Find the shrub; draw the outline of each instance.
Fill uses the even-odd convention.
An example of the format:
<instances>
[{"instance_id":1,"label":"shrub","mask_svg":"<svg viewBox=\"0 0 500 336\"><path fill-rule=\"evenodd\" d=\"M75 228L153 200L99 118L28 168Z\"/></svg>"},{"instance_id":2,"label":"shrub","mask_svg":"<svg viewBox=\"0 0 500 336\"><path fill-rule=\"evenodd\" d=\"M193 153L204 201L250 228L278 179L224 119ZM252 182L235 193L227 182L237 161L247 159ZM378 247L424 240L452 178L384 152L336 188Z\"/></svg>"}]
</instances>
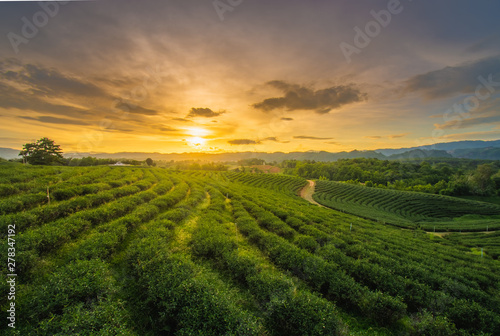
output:
<instances>
[{"instance_id":1,"label":"shrub","mask_svg":"<svg viewBox=\"0 0 500 336\"><path fill-rule=\"evenodd\" d=\"M472 331L480 331L489 332L493 331L493 334L500 334L500 316L485 309L475 302L464 299L460 299L453 302L450 308L446 311L446 315L452 320L459 329L466 329Z\"/></svg>"},{"instance_id":2,"label":"shrub","mask_svg":"<svg viewBox=\"0 0 500 336\"><path fill-rule=\"evenodd\" d=\"M19 192L19 191L17 188L10 184L0 184L0 197L8 196L13 195Z\"/></svg>"},{"instance_id":3,"label":"shrub","mask_svg":"<svg viewBox=\"0 0 500 336\"><path fill-rule=\"evenodd\" d=\"M218 224L214 219L203 223L196 231L193 235L192 249L194 254L200 256L207 258L219 258L225 253L235 250L237 246L236 240L227 233L227 231L232 229L228 225Z\"/></svg>"},{"instance_id":4,"label":"shrub","mask_svg":"<svg viewBox=\"0 0 500 336\"><path fill-rule=\"evenodd\" d=\"M312 253L314 253L319 246L317 242L313 237L304 235L297 235L294 242L299 248L304 249Z\"/></svg>"},{"instance_id":5,"label":"shrub","mask_svg":"<svg viewBox=\"0 0 500 336\"><path fill-rule=\"evenodd\" d=\"M423 310L410 318L407 328L411 336L453 336L459 334L454 324L447 319L446 317L442 316L435 316L431 313L425 310Z\"/></svg>"},{"instance_id":6,"label":"shrub","mask_svg":"<svg viewBox=\"0 0 500 336\"><path fill-rule=\"evenodd\" d=\"M335 309L327 302L312 294L301 292L294 293L284 298L278 297L273 298L269 304L269 308L270 314L266 320L267 324L273 332L274 335L298 336L309 335L336 335L339 328L340 322L335 313Z\"/></svg>"},{"instance_id":7,"label":"shrub","mask_svg":"<svg viewBox=\"0 0 500 336\"><path fill-rule=\"evenodd\" d=\"M69 199L77 195L77 192L75 188L64 188L66 189L61 189L55 190L51 192L51 195L55 200L60 201Z\"/></svg>"},{"instance_id":8,"label":"shrub","mask_svg":"<svg viewBox=\"0 0 500 336\"><path fill-rule=\"evenodd\" d=\"M105 334L112 331L131 335L126 326L127 316L122 302L114 299L117 292L117 286L108 267L102 260L93 260L77 261L69 263L25 290L29 291L23 298L19 304L21 310L30 312L21 322L20 330L27 330L29 335L34 329L32 324L37 324L37 334L46 335L85 334Z\"/></svg>"}]
</instances>

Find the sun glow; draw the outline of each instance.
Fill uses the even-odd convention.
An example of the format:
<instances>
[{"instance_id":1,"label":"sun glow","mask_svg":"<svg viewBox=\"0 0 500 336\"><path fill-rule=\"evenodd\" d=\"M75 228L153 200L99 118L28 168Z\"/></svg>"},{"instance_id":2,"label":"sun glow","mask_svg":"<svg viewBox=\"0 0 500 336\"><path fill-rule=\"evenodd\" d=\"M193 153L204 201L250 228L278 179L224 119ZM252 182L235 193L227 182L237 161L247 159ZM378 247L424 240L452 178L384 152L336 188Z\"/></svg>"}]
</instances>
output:
<instances>
[{"instance_id":1,"label":"sun glow","mask_svg":"<svg viewBox=\"0 0 500 336\"><path fill-rule=\"evenodd\" d=\"M211 132L208 130L203 128L195 127L188 127L190 128L186 128L186 133L194 137L201 137L209 135Z\"/></svg>"},{"instance_id":2,"label":"sun glow","mask_svg":"<svg viewBox=\"0 0 500 336\"><path fill-rule=\"evenodd\" d=\"M189 146L198 149L202 149L205 145L207 141L207 139L203 137L206 136L212 133L208 130L200 127L187 127L189 128L185 128L186 133L191 136L185 139L185 140Z\"/></svg>"},{"instance_id":3,"label":"sun glow","mask_svg":"<svg viewBox=\"0 0 500 336\"><path fill-rule=\"evenodd\" d=\"M194 147L198 148L203 147L206 143L207 140L201 137L192 137L186 139L187 143L192 147Z\"/></svg>"}]
</instances>

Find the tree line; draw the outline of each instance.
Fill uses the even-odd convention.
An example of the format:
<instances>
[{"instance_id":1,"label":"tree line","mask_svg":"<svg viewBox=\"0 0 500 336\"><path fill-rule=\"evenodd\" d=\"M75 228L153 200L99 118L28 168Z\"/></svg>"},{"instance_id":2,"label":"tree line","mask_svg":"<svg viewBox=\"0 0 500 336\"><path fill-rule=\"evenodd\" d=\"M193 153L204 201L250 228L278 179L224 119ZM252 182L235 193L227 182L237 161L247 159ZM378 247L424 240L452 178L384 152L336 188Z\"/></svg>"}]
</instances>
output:
<instances>
[{"instance_id":1,"label":"tree line","mask_svg":"<svg viewBox=\"0 0 500 336\"><path fill-rule=\"evenodd\" d=\"M91 156L79 158L65 158L59 144L54 143L56 142L46 137L45 137L33 142L24 144L22 149L19 154L21 159L13 161L19 161L34 165L55 165L78 166L88 166L109 165L119 163L119 162L127 165L140 166L138 165L156 166L156 164L150 157L145 160L123 159L96 158Z\"/></svg>"},{"instance_id":2,"label":"tree line","mask_svg":"<svg viewBox=\"0 0 500 336\"><path fill-rule=\"evenodd\" d=\"M497 195L500 188L500 162L462 159L439 159L420 161L393 161L374 159L357 158L359 159L344 159L333 162L321 162L286 160L280 164L284 173L307 178L358 183L362 183L369 187L386 188L410 191L415 191L455 196L462 196L471 195L488 196Z\"/></svg>"}]
</instances>

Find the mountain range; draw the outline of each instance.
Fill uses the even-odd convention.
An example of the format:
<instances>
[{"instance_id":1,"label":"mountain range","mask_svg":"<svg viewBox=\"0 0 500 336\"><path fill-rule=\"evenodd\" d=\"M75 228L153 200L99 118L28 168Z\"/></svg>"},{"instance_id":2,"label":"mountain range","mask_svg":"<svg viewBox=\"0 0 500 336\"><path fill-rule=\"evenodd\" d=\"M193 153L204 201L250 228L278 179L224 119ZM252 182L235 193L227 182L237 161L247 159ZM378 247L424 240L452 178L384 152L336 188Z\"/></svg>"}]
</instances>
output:
<instances>
[{"instance_id":1,"label":"mountain range","mask_svg":"<svg viewBox=\"0 0 500 336\"><path fill-rule=\"evenodd\" d=\"M485 141L479 140L467 140L463 141L459 141L443 143L438 143L430 145L426 145L414 147L394 149L379 149L374 151L381 153L387 156L395 154L399 154L413 150L419 149L424 150L437 150L446 151L452 153L457 150L473 149L496 148L500 148L500 140Z\"/></svg>"},{"instance_id":2,"label":"mountain range","mask_svg":"<svg viewBox=\"0 0 500 336\"><path fill-rule=\"evenodd\" d=\"M136 152L101 153L65 153L65 157L78 158L92 156L97 158L128 159L144 160L149 157L155 160L177 161L188 160L194 160L223 162L238 161L243 159L256 158L262 159L267 162L289 160L293 159L298 160L333 161L340 159L363 158L375 158L383 160L397 160L427 158L460 158L494 160L500 160L500 140L486 141L477 140L479 141L459 141L414 147L393 149L387 148L383 149L362 151L356 150L349 152L338 152L334 153L323 151L291 152L290 153L278 152L271 153L259 152L242 152L209 154L211 153L172 153L168 154L158 153ZM6 159L18 158L19 150L8 148L0 148L0 157Z\"/></svg>"}]
</instances>

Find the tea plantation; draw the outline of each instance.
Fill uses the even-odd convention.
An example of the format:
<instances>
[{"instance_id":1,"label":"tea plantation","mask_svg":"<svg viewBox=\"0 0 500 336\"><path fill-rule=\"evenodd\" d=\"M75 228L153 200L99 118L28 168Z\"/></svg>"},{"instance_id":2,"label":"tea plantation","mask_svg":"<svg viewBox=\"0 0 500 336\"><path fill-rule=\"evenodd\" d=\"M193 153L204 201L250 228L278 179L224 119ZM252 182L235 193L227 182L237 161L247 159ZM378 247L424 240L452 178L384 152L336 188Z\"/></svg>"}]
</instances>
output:
<instances>
[{"instance_id":1,"label":"tea plantation","mask_svg":"<svg viewBox=\"0 0 500 336\"><path fill-rule=\"evenodd\" d=\"M483 231L500 229L500 205L446 196L414 192L371 188L360 185L327 181L318 181L314 198L317 202L328 207L397 226L412 228L421 228L428 231Z\"/></svg>"},{"instance_id":2,"label":"tea plantation","mask_svg":"<svg viewBox=\"0 0 500 336\"><path fill-rule=\"evenodd\" d=\"M428 207L413 205L422 202L420 194L412 193L370 202L367 198L355 196L348 202L334 198L330 184L318 185L317 201L342 211L346 205L370 209L358 216L311 204L296 195L308 182L298 177L279 175L170 170L159 168L115 167L26 167L18 165L0 165L0 225L1 253L15 261L14 268L2 267L2 279L8 279L7 274L16 273L15 299L8 299L13 286L2 280L0 302L2 314L0 334L11 335L387 335L500 335L500 265L497 254L486 252L481 256L475 248L486 235L476 234L465 240L459 233L446 239L433 236L416 227L413 221L452 221L454 217L470 214L493 217L499 209L476 202L452 203L453 199L435 197ZM8 326L8 308L15 302L15 329ZM491 234L484 246L498 246L498 235ZM406 228L383 224L393 219ZM375 221L379 214L387 216Z\"/></svg>"}]
</instances>

